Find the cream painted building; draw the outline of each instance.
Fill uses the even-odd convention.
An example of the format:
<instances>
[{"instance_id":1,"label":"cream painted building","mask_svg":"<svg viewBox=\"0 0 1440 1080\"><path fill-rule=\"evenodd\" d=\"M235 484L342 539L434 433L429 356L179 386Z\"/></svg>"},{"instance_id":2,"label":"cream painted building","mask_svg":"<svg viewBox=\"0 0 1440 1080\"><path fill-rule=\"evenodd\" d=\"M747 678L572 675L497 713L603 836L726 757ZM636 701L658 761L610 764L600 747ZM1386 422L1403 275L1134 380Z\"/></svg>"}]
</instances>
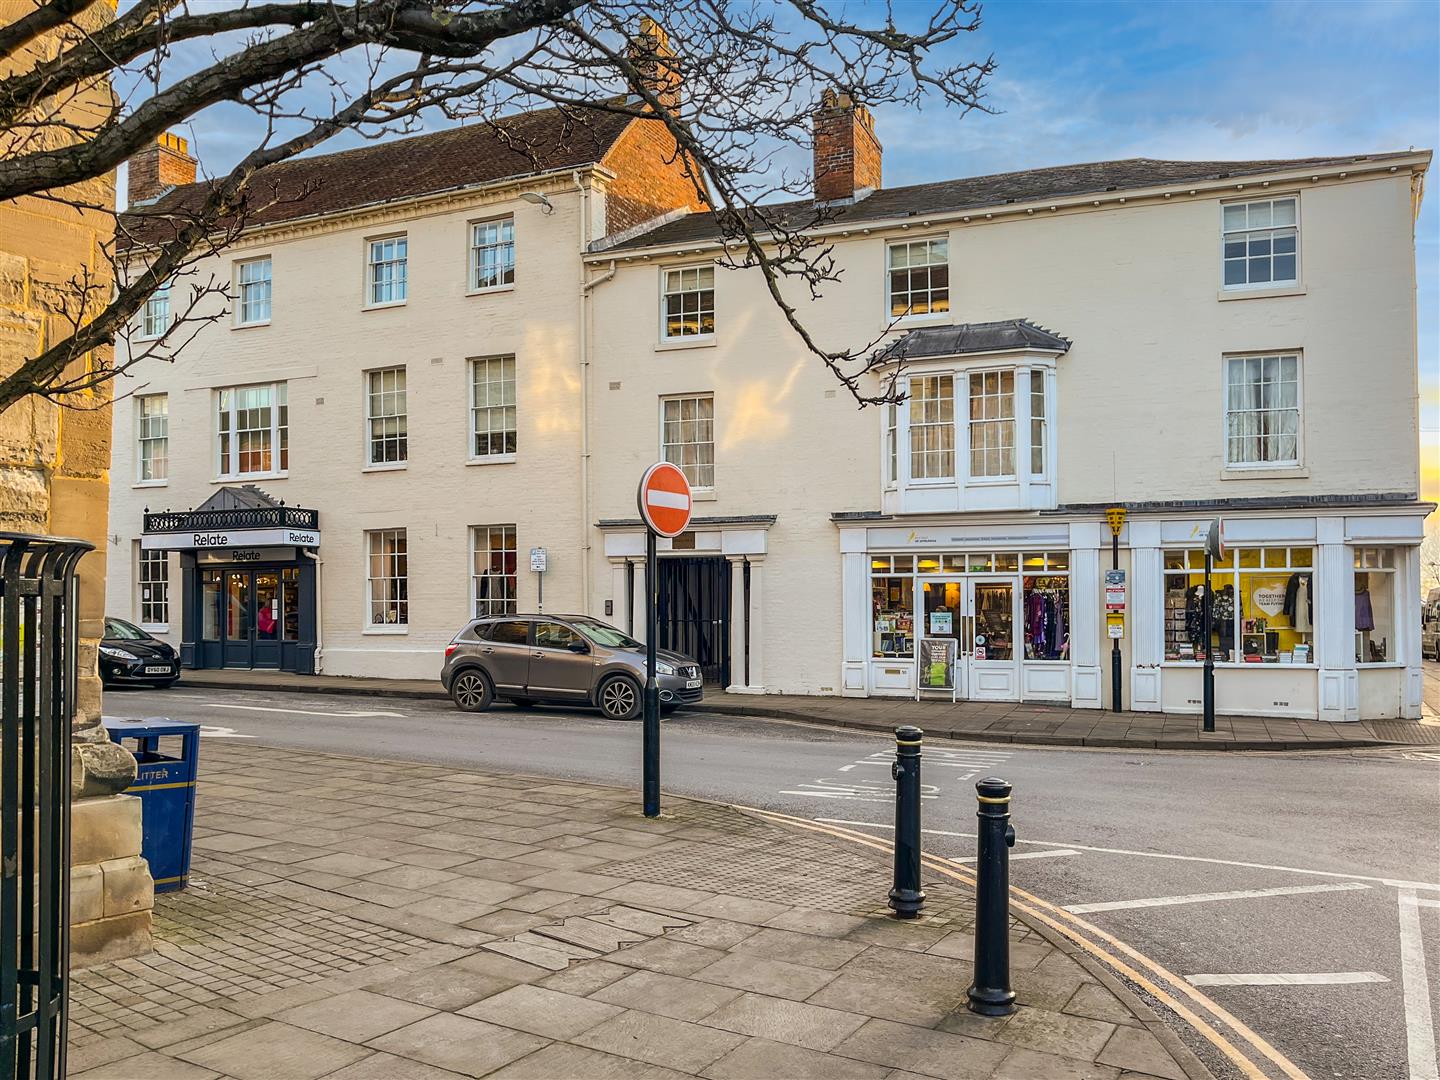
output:
<instances>
[{"instance_id":1,"label":"cream painted building","mask_svg":"<svg viewBox=\"0 0 1440 1080\"><path fill-rule=\"evenodd\" d=\"M798 309L823 348L885 350L867 389L898 371L899 404L860 409L785 324L755 271L719 268L715 222L689 205L683 185L657 183L629 134L551 169L431 190L397 179L384 202L333 207L252 228L217 264L238 290L235 316L202 332L177 365L142 368L136 397L117 409L112 527L130 550L129 573L112 572L110 607L168 635L194 666L278 666L336 674L435 675L445 644L471 613L583 610L639 630L644 552L633 486L657 457L682 464L696 492L694 529L661 547L661 642L696 654L711 680L735 692L917 696L1112 705L1111 643L1118 639L1126 708L1198 712L1204 640L1196 617L1203 536L1220 516L1230 554L1214 571L1219 711L1328 720L1418 715L1420 704L1418 463L1413 226L1429 152L1255 163L1119 161L883 189L879 141L867 112L829 95L816 116L817 160L829 215L814 231L833 247L841 278ZM1105 509L1126 508L1116 559L1125 581L1119 639L1110 638L1105 577L1113 562ZM317 176L366 176L336 155L311 160ZM144 517L144 509L182 511L212 501L213 515ZM474 287L512 256L515 281ZM793 224L811 224L814 202L780 208ZM545 548L545 572L531 570L531 549Z\"/></svg>"}]
</instances>

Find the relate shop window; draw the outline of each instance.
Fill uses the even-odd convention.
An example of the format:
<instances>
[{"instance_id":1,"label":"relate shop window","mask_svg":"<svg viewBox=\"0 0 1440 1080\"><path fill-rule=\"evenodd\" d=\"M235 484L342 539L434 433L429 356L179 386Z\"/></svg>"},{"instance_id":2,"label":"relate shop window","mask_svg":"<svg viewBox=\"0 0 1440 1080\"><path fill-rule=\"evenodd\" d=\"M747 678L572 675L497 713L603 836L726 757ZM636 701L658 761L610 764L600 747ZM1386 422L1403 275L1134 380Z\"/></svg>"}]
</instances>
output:
<instances>
[{"instance_id":1,"label":"relate shop window","mask_svg":"<svg viewBox=\"0 0 1440 1080\"><path fill-rule=\"evenodd\" d=\"M474 223L472 227L471 250L471 289L476 291L513 285L515 278L515 258L514 221L512 216L498 220Z\"/></svg>"},{"instance_id":2,"label":"relate shop window","mask_svg":"<svg viewBox=\"0 0 1440 1080\"><path fill-rule=\"evenodd\" d=\"M169 620L168 597L168 554L164 551L142 549L139 554L138 574L140 623L144 626L168 625Z\"/></svg>"},{"instance_id":3,"label":"relate shop window","mask_svg":"<svg viewBox=\"0 0 1440 1080\"><path fill-rule=\"evenodd\" d=\"M715 270L713 266L704 266L663 271L663 332L666 339L681 339L713 335L715 331Z\"/></svg>"},{"instance_id":4,"label":"relate shop window","mask_svg":"<svg viewBox=\"0 0 1440 1080\"><path fill-rule=\"evenodd\" d=\"M156 482L168 479L168 396L163 394L142 396L137 398L138 480L142 482Z\"/></svg>"},{"instance_id":5,"label":"relate shop window","mask_svg":"<svg viewBox=\"0 0 1440 1080\"><path fill-rule=\"evenodd\" d=\"M1194 549L1164 552L1165 597L1165 659L1172 662L1202 662L1210 649L1217 663L1252 664L1314 664L1314 549L1269 547L1232 549L1223 560L1215 560L1212 571L1212 630L1207 644L1203 626L1204 578L1204 551Z\"/></svg>"},{"instance_id":6,"label":"relate shop window","mask_svg":"<svg viewBox=\"0 0 1440 1080\"><path fill-rule=\"evenodd\" d=\"M982 478L1005 478L1015 474L1014 370L975 372L969 376L970 410L970 476Z\"/></svg>"},{"instance_id":7,"label":"relate shop window","mask_svg":"<svg viewBox=\"0 0 1440 1080\"><path fill-rule=\"evenodd\" d=\"M887 267L889 311L892 318L946 313L950 310L949 287L948 239L939 238L887 245Z\"/></svg>"},{"instance_id":8,"label":"relate shop window","mask_svg":"<svg viewBox=\"0 0 1440 1080\"><path fill-rule=\"evenodd\" d=\"M1395 662L1398 657L1395 646L1396 616L1396 591L1395 586L1397 553L1394 548L1355 548L1354 561L1355 578L1354 599L1355 657L1358 664L1377 664Z\"/></svg>"},{"instance_id":9,"label":"relate shop window","mask_svg":"<svg viewBox=\"0 0 1440 1080\"><path fill-rule=\"evenodd\" d=\"M288 406L287 383L221 389L216 395L217 471L221 478L237 478L254 475L269 475L288 470Z\"/></svg>"},{"instance_id":10,"label":"relate shop window","mask_svg":"<svg viewBox=\"0 0 1440 1080\"><path fill-rule=\"evenodd\" d=\"M1226 462L1233 467L1298 465L1300 420L1299 356L1291 354L1226 357Z\"/></svg>"},{"instance_id":11,"label":"relate shop window","mask_svg":"<svg viewBox=\"0 0 1440 1080\"><path fill-rule=\"evenodd\" d=\"M909 659L914 656L914 580L912 576L872 576L873 637L872 656L884 658ZM889 570L889 557L882 559L884 569Z\"/></svg>"},{"instance_id":12,"label":"relate shop window","mask_svg":"<svg viewBox=\"0 0 1440 1080\"><path fill-rule=\"evenodd\" d=\"M472 530L472 597L474 617L517 613L517 550L516 525L475 526Z\"/></svg>"},{"instance_id":13,"label":"relate shop window","mask_svg":"<svg viewBox=\"0 0 1440 1080\"><path fill-rule=\"evenodd\" d=\"M240 262L237 266L237 284L238 296L237 319L239 326L269 322L271 315L271 259L266 257Z\"/></svg>"},{"instance_id":14,"label":"relate shop window","mask_svg":"<svg viewBox=\"0 0 1440 1080\"><path fill-rule=\"evenodd\" d=\"M369 241L367 266L368 300L369 305L380 305L404 302L407 298L408 259L408 239L404 235Z\"/></svg>"},{"instance_id":15,"label":"relate shop window","mask_svg":"<svg viewBox=\"0 0 1440 1080\"><path fill-rule=\"evenodd\" d=\"M1223 205L1223 279L1225 289L1237 289L1296 284L1298 279L1298 200L1292 197L1241 203L1228 203Z\"/></svg>"},{"instance_id":16,"label":"relate shop window","mask_svg":"<svg viewBox=\"0 0 1440 1080\"><path fill-rule=\"evenodd\" d=\"M714 402L712 395L697 395L677 398L667 398L662 401L662 459L680 467L693 489L713 489L715 484L714 471Z\"/></svg>"},{"instance_id":17,"label":"relate shop window","mask_svg":"<svg viewBox=\"0 0 1440 1080\"><path fill-rule=\"evenodd\" d=\"M408 456L406 385L406 368L396 367L367 373L367 463L371 465L404 463Z\"/></svg>"},{"instance_id":18,"label":"relate shop window","mask_svg":"<svg viewBox=\"0 0 1440 1080\"><path fill-rule=\"evenodd\" d=\"M950 375L912 377L909 381L910 473L911 479L953 479L955 475L955 436L954 377Z\"/></svg>"},{"instance_id":19,"label":"relate shop window","mask_svg":"<svg viewBox=\"0 0 1440 1080\"><path fill-rule=\"evenodd\" d=\"M391 529L367 532L368 561L367 578L368 624L372 627L402 627L408 625L408 546L406 529Z\"/></svg>"}]
</instances>

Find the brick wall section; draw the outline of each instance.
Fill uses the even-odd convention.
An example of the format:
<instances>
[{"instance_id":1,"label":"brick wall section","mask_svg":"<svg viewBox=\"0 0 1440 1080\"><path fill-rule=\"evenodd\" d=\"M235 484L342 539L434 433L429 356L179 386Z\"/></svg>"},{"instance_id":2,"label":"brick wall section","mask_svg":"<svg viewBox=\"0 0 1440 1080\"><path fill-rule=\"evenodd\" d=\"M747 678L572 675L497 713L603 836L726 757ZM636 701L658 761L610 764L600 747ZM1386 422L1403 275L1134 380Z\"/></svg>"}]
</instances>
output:
<instances>
[{"instance_id":1,"label":"brick wall section","mask_svg":"<svg viewBox=\"0 0 1440 1080\"><path fill-rule=\"evenodd\" d=\"M698 196L694 181L686 174L684 161L677 153L676 141L660 121L634 120L601 162L616 174L616 179L609 185L606 212L606 233L613 235L681 207L700 213L708 209Z\"/></svg>"},{"instance_id":2,"label":"brick wall section","mask_svg":"<svg viewBox=\"0 0 1440 1080\"><path fill-rule=\"evenodd\" d=\"M197 168L196 159L188 154L187 139L167 132L158 137L153 145L130 158L128 176L128 201L132 206L138 202L154 198L169 188L195 183Z\"/></svg>"},{"instance_id":3,"label":"brick wall section","mask_svg":"<svg viewBox=\"0 0 1440 1080\"><path fill-rule=\"evenodd\" d=\"M826 202L854 197L856 190L881 188L883 149L875 135L873 117L864 105L854 102L848 95L826 90L813 117L814 184L816 201Z\"/></svg>"}]
</instances>

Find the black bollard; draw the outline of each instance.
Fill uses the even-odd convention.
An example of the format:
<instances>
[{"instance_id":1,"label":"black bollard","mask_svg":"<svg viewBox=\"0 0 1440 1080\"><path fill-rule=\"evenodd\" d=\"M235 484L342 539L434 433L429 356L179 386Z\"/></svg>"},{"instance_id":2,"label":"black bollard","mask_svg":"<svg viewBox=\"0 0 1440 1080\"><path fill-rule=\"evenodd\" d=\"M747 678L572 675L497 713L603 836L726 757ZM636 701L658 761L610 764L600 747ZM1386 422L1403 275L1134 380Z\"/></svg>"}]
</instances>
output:
<instances>
[{"instance_id":1,"label":"black bollard","mask_svg":"<svg viewBox=\"0 0 1440 1080\"><path fill-rule=\"evenodd\" d=\"M1009 847L1014 845L1015 833L1009 822L1012 786L1001 778L989 777L977 782L978 820L976 906L976 922L974 934L974 984L968 989L969 1011L988 1016L1005 1016L1014 1012L1015 993L1011 987L1009 967L1009 882L1008 875Z\"/></svg>"},{"instance_id":2,"label":"black bollard","mask_svg":"<svg viewBox=\"0 0 1440 1080\"><path fill-rule=\"evenodd\" d=\"M923 730L907 725L895 729L896 760L892 767L892 774L896 781L896 807L893 884L889 894L889 904L898 919L914 919L923 907L925 895L921 887L921 841L920 768Z\"/></svg>"}]
</instances>

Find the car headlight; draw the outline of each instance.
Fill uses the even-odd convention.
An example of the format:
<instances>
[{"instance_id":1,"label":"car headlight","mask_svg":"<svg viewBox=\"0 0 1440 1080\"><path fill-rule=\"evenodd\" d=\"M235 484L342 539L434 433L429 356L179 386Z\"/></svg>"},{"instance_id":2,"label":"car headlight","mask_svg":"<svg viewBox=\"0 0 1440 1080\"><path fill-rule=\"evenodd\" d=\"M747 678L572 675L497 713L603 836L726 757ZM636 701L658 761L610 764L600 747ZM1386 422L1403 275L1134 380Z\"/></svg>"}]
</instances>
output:
<instances>
[{"instance_id":1,"label":"car headlight","mask_svg":"<svg viewBox=\"0 0 1440 1080\"><path fill-rule=\"evenodd\" d=\"M121 648L106 646L99 646L99 652L104 655L114 659L129 661L134 661L139 659L136 655Z\"/></svg>"},{"instance_id":2,"label":"car headlight","mask_svg":"<svg viewBox=\"0 0 1440 1080\"><path fill-rule=\"evenodd\" d=\"M671 676L676 675L676 670L674 666L665 662L657 660L656 665L656 670L657 674Z\"/></svg>"}]
</instances>

